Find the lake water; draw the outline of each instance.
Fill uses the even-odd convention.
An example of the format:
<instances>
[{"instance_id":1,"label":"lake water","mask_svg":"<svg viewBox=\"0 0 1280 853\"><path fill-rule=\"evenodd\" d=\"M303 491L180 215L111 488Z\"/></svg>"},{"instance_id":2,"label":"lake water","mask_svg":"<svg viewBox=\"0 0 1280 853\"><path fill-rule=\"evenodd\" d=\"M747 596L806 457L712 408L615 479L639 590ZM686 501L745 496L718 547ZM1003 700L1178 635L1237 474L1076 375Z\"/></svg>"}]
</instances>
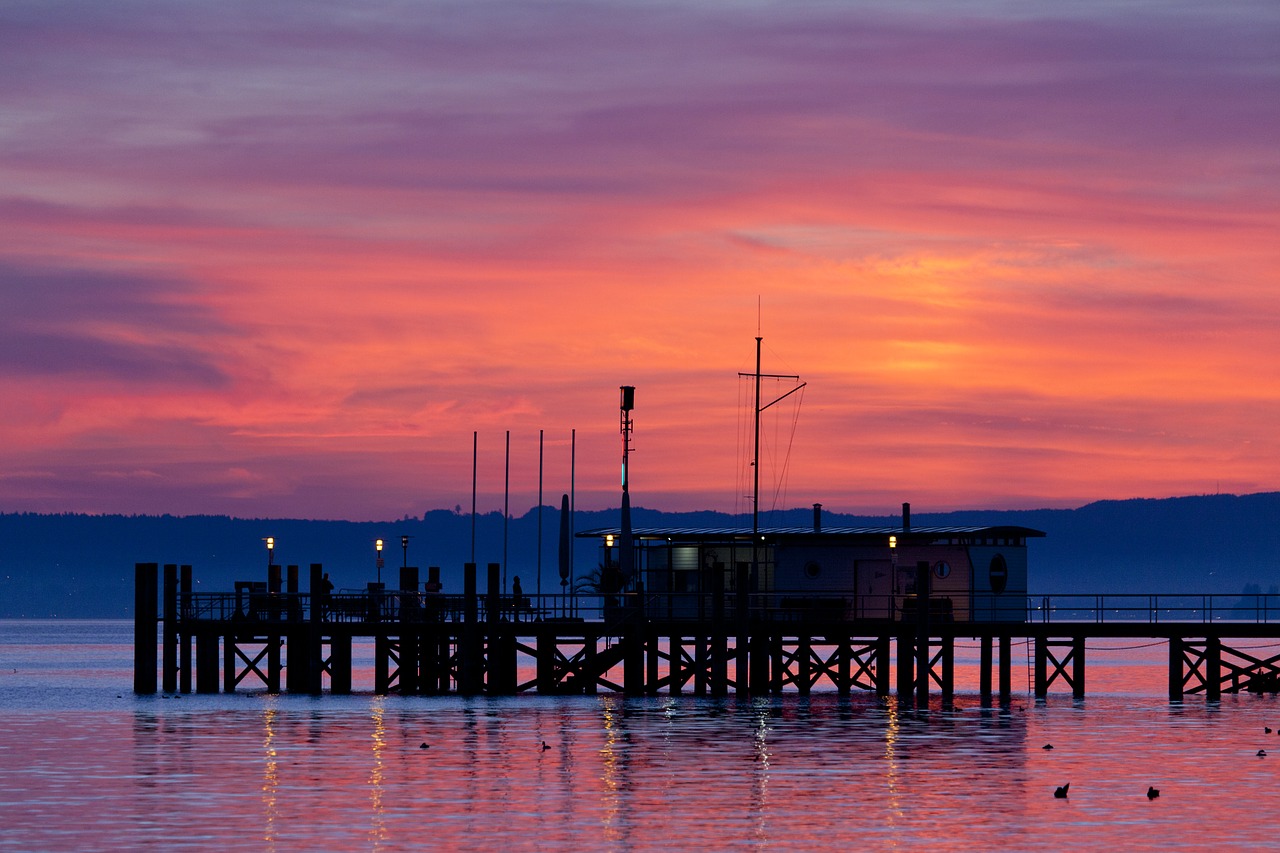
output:
<instances>
[{"instance_id":1,"label":"lake water","mask_svg":"<svg viewBox=\"0 0 1280 853\"><path fill-rule=\"evenodd\" d=\"M1279 802L1280 735L1264 733L1264 726L1280 729L1280 699L1252 694L1168 702L1164 644L1101 642L1089 645L1089 697L1079 702L1057 691L1039 705L1023 692L1005 709L981 709L975 692L959 691L955 709L910 710L871 695L725 699L615 696L486 698L235 694L136 697L132 693L132 623L0 620L0 850L214 849L219 850L799 850L1158 850L1259 849L1280 845L1271 807ZM968 651L957 653L958 685L977 685ZM1015 669L1015 686L1026 690L1025 664ZM1069 797L1057 800L1053 789L1069 781ZM1148 801L1150 784L1162 794Z\"/></svg>"}]
</instances>

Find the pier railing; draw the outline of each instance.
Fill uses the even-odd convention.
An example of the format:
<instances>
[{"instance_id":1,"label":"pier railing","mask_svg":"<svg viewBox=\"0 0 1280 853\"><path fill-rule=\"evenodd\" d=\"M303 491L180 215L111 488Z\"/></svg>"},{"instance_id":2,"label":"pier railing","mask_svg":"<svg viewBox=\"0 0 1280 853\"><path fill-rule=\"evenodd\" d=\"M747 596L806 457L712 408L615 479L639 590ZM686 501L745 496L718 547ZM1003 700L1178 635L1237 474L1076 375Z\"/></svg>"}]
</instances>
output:
<instances>
[{"instance_id":1,"label":"pier railing","mask_svg":"<svg viewBox=\"0 0 1280 853\"><path fill-rule=\"evenodd\" d=\"M583 621L613 623L635 619L702 622L740 619L744 603L751 622L796 623L916 620L919 601L914 595L855 595L841 592L777 591L739 596L731 591L721 599L708 593L624 592L613 595L569 594L476 596L477 618L481 621ZM940 622L1089 623L1136 623L1203 622L1280 623L1280 595L1272 594L1058 594L1033 596L977 595L963 599L938 595L929 598L929 620ZM197 621L298 622L317 620L324 622L460 622L465 620L466 602L462 595L385 590L343 591L322 596L305 593L191 593L181 596L178 607L182 619Z\"/></svg>"},{"instance_id":2,"label":"pier railing","mask_svg":"<svg viewBox=\"0 0 1280 853\"><path fill-rule=\"evenodd\" d=\"M1254 594L1062 594L1028 598L1028 622L1145 622L1156 624L1163 622L1232 622L1273 623L1280 622L1280 595Z\"/></svg>"}]
</instances>

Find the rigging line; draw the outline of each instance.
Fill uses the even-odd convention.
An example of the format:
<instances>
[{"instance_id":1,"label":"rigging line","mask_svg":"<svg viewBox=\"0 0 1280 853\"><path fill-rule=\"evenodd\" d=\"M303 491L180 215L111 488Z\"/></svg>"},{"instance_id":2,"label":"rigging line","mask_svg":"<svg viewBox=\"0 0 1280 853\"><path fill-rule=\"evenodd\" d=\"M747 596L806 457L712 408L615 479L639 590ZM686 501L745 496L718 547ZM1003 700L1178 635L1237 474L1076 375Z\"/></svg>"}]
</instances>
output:
<instances>
[{"instance_id":1,"label":"rigging line","mask_svg":"<svg viewBox=\"0 0 1280 853\"><path fill-rule=\"evenodd\" d=\"M782 467L782 498L785 505L788 483L789 485L789 471L793 447L804 397L803 386L801 386L801 393L795 402L789 439Z\"/></svg>"},{"instance_id":2,"label":"rigging line","mask_svg":"<svg viewBox=\"0 0 1280 853\"><path fill-rule=\"evenodd\" d=\"M773 419L773 438L771 462L774 475L774 484L771 511L775 513L784 513L786 508L780 503L785 497L787 484L789 455L780 455L782 445L780 440L781 422L781 415L779 411ZM782 379L777 379L774 386L780 386Z\"/></svg>"},{"instance_id":3,"label":"rigging line","mask_svg":"<svg viewBox=\"0 0 1280 853\"><path fill-rule=\"evenodd\" d=\"M742 515L749 515L753 508L747 503L752 497L751 493L752 471L752 430L754 426L754 389L752 376L739 373L739 406L741 430L739 440L740 453L737 462L737 501Z\"/></svg>"}]
</instances>

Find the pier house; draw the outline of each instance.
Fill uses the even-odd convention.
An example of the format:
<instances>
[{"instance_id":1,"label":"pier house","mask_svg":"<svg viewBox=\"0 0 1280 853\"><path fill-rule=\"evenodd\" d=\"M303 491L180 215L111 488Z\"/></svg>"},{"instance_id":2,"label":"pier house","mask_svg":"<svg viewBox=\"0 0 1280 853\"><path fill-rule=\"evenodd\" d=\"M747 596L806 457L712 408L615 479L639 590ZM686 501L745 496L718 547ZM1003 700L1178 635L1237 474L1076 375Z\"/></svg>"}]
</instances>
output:
<instances>
[{"instance_id":1,"label":"pier house","mask_svg":"<svg viewBox=\"0 0 1280 853\"><path fill-rule=\"evenodd\" d=\"M634 569L630 578L623 573L623 531L616 527L579 532L578 536L601 541L600 574L604 593L643 590L650 609L668 618L698 618L701 596L721 588L736 594L744 581L754 606L785 616L815 616L836 621L874 619L894 621L914 618L921 562L929 564L929 598L932 618L943 621L1020 622L1026 618L1028 586L1027 539L1045 536L1044 532L1020 526L977 526L911 527L907 513L901 526L865 527L823 527L817 506L813 527L770 527L753 531L731 528L633 528Z\"/></svg>"}]
</instances>

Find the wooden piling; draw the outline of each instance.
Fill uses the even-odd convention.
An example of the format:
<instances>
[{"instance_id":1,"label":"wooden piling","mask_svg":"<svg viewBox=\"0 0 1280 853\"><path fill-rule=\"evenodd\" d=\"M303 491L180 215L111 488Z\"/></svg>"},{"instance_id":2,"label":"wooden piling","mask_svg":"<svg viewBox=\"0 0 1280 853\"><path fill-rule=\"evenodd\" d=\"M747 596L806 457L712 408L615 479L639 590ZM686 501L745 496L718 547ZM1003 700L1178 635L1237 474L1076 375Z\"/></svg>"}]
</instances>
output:
<instances>
[{"instance_id":1,"label":"wooden piling","mask_svg":"<svg viewBox=\"0 0 1280 853\"><path fill-rule=\"evenodd\" d=\"M134 693L141 695L155 694L157 686L158 563L136 563L135 567L134 636Z\"/></svg>"},{"instance_id":2,"label":"wooden piling","mask_svg":"<svg viewBox=\"0 0 1280 853\"><path fill-rule=\"evenodd\" d=\"M979 637L980 651L979 674L979 687L980 703L984 706L989 706L992 701L992 675L993 659L992 650L994 638L989 634L984 634Z\"/></svg>"},{"instance_id":3,"label":"wooden piling","mask_svg":"<svg viewBox=\"0 0 1280 853\"><path fill-rule=\"evenodd\" d=\"M712 569L712 628L709 653L710 659L710 692L712 696L722 697L728 694L728 656L726 610L725 563L715 563Z\"/></svg>"},{"instance_id":4,"label":"wooden piling","mask_svg":"<svg viewBox=\"0 0 1280 853\"><path fill-rule=\"evenodd\" d=\"M219 629L216 623L210 627L202 626L195 631L196 663L196 693L219 693L220 672L219 667Z\"/></svg>"},{"instance_id":5,"label":"wooden piling","mask_svg":"<svg viewBox=\"0 0 1280 853\"><path fill-rule=\"evenodd\" d=\"M1073 639L1073 698L1079 700L1085 698L1085 674L1086 670L1085 651L1085 637L1076 635Z\"/></svg>"},{"instance_id":6,"label":"wooden piling","mask_svg":"<svg viewBox=\"0 0 1280 853\"><path fill-rule=\"evenodd\" d=\"M875 645L875 684L877 696L886 696L890 693L891 679L891 668L890 663L892 638L886 635L877 638Z\"/></svg>"},{"instance_id":7,"label":"wooden piling","mask_svg":"<svg viewBox=\"0 0 1280 853\"><path fill-rule=\"evenodd\" d=\"M1183 646L1181 638L1172 635L1169 639L1168 655L1169 671L1168 677L1169 691L1169 699L1173 702L1179 702L1183 700L1184 686L1183 663Z\"/></svg>"},{"instance_id":8,"label":"wooden piling","mask_svg":"<svg viewBox=\"0 0 1280 853\"><path fill-rule=\"evenodd\" d=\"M736 692L741 695L750 695L751 691L749 587L750 569L749 563L740 561L736 564L735 581L735 618L736 636L735 645L736 669L735 674Z\"/></svg>"},{"instance_id":9,"label":"wooden piling","mask_svg":"<svg viewBox=\"0 0 1280 853\"><path fill-rule=\"evenodd\" d=\"M1012 694L1012 662L1011 655L1012 639L1009 634L1002 634L999 639L999 654L1000 658L999 669L999 700L1002 705L1006 705L1011 702Z\"/></svg>"},{"instance_id":10,"label":"wooden piling","mask_svg":"<svg viewBox=\"0 0 1280 853\"><path fill-rule=\"evenodd\" d=\"M896 666L896 692L899 698L908 701L914 701L915 696L914 683L915 636L902 629L897 637Z\"/></svg>"},{"instance_id":11,"label":"wooden piling","mask_svg":"<svg viewBox=\"0 0 1280 853\"><path fill-rule=\"evenodd\" d=\"M1205 642L1205 658L1204 663L1206 700L1216 702L1221 700L1221 639L1217 636L1208 636Z\"/></svg>"},{"instance_id":12,"label":"wooden piling","mask_svg":"<svg viewBox=\"0 0 1280 853\"><path fill-rule=\"evenodd\" d=\"M178 657L177 653L179 621L177 579L178 568L176 564L164 564L163 595L162 690L166 693L175 693L178 689Z\"/></svg>"},{"instance_id":13,"label":"wooden piling","mask_svg":"<svg viewBox=\"0 0 1280 853\"><path fill-rule=\"evenodd\" d=\"M267 649L266 668L266 688L268 693L280 693L282 630L280 622L282 614L282 566L272 564L268 568L268 578L267 582L268 598L266 612L259 617L267 622L265 640Z\"/></svg>"},{"instance_id":14,"label":"wooden piling","mask_svg":"<svg viewBox=\"0 0 1280 853\"><path fill-rule=\"evenodd\" d=\"M316 696L322 692L324 667L323 646L323 619L328 606L328 592L323 581L323 564L313 563L309 567L309 604L308 617L305 635L305 648L299 657L305 657L306 667L304 680L308 691Z\"/></svg>"},{"instance_id":15,"label":"wooden piling","mask_svg":"<svg viewBox=\"0 0 1280 853\"><path fill-rule=\"evenodd\" d=\"M330 628L330 645L329 666L331 693L338 695L343 695L352 693L353 672L352 635L344 631L340 631L337 625Z\"/></svg>"},{"instance_id":16,"label":"wooden piling","mask_svg":"<svg viewBox=\"0 0 1280 853\"><path fill-rule=\"evenodd\" d=\"M931 672L930 629L930 591L931 567L929 561L918 561L916 575L917 630L915 685L917 702L922 709L928 707Z\"/></svg>"},{"instance_id":17,"label":"wooden piling","mask_svg":"<svg viewBox=\"0 0 1280 853\"><path fill-rule=\"evenodd\" d=\"M191 565L182 565L180 569L179 592L179 639L180 643L179 664L179 688L182 693L189 694L192 690L192 645L193 639L189 625L191 617L191 598L193 587L193 571Z\"/></svg>"},{"instance_id":18,"label":"wooden piling","mask_svg":"<svg viewBox=\"0 0 1280 853\"><path fill-rule=\"evenodd\" d=\"M237 680L237 673L236 654L238 646L238 638L234 628L230 628L224 633L223 640L223 693L235 693Z\"/></svg>"},{"instance_id":19,"label":"wooden piling","mask_svg":"<svg viewBox=\"0 0 1280 853\"><path fill-rule=\"evenodd\" d=\"M419 576L418 567L401 566L399 587L400 595L398 620L399 626L399 666L398 687L401 695L414 695L420 692L419 672L422 642L423 613L418 592Z\"/></svg>"},{"instance_id":20,"label":"wooden piling","mask_svg":"<svg viewBox=\"0 0 1280 853\"><path fill-rule=\"evenodd\" d=\"M476 567L476 563L466 563L464 567L463 618L458 646L458 690L461 695L474 695L480 693L482 688L481 658L479 630Z\"/></svg>"}]
</instances>

